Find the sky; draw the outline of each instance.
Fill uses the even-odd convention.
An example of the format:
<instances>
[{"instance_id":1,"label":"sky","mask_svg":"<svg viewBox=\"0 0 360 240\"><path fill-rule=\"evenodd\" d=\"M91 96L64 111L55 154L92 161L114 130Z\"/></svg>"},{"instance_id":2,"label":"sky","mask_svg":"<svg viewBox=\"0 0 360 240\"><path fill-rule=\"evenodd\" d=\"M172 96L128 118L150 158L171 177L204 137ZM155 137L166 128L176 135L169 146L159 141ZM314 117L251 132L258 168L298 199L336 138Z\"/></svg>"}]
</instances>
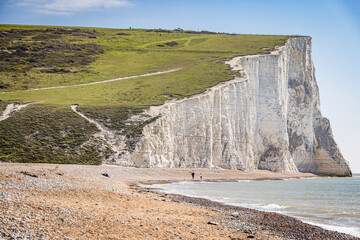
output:
<instances>
[{"instance_id":1,"label":"sky","mask_svg":"<svg viewBox=\"0 0 360 240\"><path fill-rule=\"evenodd\" d=\"M345 159L349 161L352 171L360 174L360 0L244 0L139 0L0 0L0 24L22 24L122 28L153 28L174 29L180 27L187 30L204 30L230 33L303 35L312 36L312 53L320 95L322 114L330 120L335 138Z\"/></svg>"}]
</instances>

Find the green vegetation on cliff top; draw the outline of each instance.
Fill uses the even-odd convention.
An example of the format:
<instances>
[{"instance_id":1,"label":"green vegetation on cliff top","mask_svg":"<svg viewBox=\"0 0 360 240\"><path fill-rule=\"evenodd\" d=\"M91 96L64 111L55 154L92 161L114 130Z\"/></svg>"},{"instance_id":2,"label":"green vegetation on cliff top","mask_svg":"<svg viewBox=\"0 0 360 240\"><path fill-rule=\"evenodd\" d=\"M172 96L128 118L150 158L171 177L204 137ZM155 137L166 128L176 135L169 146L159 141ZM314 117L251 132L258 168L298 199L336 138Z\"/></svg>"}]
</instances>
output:
<instances>
[{"instance_id":1,"label":"green vegetation on cliff top","mask_svg":"<svg viewBox=\"0 0 360 240\"><path fill-rule=\"evenodd\" d=\"M1 110L10 102L36 102L37 104L22 110L0 123L0 160L8 160L30 162L94 163L95 150L89 155L90 147L74 152L68 152L61 158L62 152L54 146L61 145L59 141L68 141L70 145L62 145L64 149L79 146L85 143L94 130L92 124L84 123L79 133L73 134L72 127L80 117L71 113L70 104L79 104L79 109L84 111L87 115L105 123L111 128L122 130L123 123L133 113L137 113L151 105L159 105L172 98L181 98L203 92L208 88L221 82L232 79L235 74L223 61L242 55L268 53L278 45L283 45L290 36L250 35L234 35L205 32L134 29L117 29L39 26L0 25L0 86ZM38 88L80 84L173 69L182 68L181 70L160 75L126 79L100 84L34 91L22 91ZM37 149L31 157L23 155L26 144ZM31 138L35 132L43 137ZM48 138L56 139L53 141L43 141ZM41 122L36 116L44 117ZM86 161L84 156L93 160ZM138 128L136 133L142 135ZM64 135L65 140L58 137Z\"/></svg>"}]
</instances>

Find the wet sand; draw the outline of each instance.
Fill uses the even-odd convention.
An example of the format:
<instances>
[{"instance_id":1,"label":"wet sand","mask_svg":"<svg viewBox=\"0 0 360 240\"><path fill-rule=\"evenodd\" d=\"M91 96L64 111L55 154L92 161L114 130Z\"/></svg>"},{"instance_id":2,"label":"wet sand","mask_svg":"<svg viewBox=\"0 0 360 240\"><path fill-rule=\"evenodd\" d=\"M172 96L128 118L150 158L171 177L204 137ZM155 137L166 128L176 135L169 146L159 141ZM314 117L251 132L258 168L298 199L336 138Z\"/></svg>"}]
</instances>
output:
<instances>
[{"instance_id":1,"label":"wet sand","mask_svg":"<svg viewBox=\"0 0 360 240\"><path fill-rule=\"evenodd\" d=\"M199 181L199 173L203 174L203 180L212 181L247 179L276 179L306 177L315 177L314 175L298 173L292 174L273 173L266 171L245 172L232 170L190 169L155 169L129 168L103 165L97 166L35 164L18 164L0 163L0 239L186 239L356 239L355 237L322 229L279 214L263 212L239 207L229 206L199 198L192 198L179 195L158 194L147 189L146 185L154 183L163 183L177 181L191 181L191 172L195 171L195 180Z\"/></svg>"}]
</instances>

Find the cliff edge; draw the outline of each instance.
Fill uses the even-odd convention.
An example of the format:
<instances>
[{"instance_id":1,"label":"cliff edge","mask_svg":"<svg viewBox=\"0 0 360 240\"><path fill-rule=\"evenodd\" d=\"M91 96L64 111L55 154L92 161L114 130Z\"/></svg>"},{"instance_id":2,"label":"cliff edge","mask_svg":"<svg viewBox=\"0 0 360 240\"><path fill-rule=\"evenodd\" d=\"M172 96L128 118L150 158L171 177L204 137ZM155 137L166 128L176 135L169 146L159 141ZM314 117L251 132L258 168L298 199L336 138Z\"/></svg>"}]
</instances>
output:
<instances>
[{"instance_id":1,"label":"cliff edge","mask_svg":"<svg viewBox=\"0 0 360 240\"><path fill-rule=\"evenodd\" d=\"M321 115L319 96L311 54L311 37L293 37L288 40L285 45L270 54L237 57L227 62L235 70L240 71L240 76L210 88L206 92L187 98L152 107L146 112L146 116L154 117L159 116L155 121L145 126L142 137L135 139L127 139L123 136L116 140L117 152L106 163L128 166L149 167L199 167L212 168L216 167L242 170L265 169L277 172L308 172L321 175L340 176L351 176L352 174L347 162L343 157L334 140L329 121ZM132 144L129 149L129 140Z\"/></svg>"}]
</instances>

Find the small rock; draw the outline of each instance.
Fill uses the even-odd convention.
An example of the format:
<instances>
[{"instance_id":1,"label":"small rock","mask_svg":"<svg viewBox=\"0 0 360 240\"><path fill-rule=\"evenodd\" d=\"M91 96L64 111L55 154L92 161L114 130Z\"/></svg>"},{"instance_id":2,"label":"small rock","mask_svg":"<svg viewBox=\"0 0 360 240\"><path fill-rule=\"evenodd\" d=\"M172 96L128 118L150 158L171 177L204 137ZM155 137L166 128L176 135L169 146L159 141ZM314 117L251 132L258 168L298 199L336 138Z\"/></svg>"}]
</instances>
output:
<instances>
[{"instance_id":1,"label":"small rock","mask_svg":"<svg viewBox=\"0 0 360 240\"><path fill-rule=\"evenodd\" d=\"M237 212L233 212L231 215L231 216L236 217L240 216L239 215L239 213Z\"/></svg>"},{"instance_id":2,"label":"small rock","mask_svg":"<svg viewBox=\"0 0 360 240\"><path fill-rule=\"evenodd\" d=\"M218 225L218 223L209 221L208 224L211 225Z\"/></svg>"}]
</instances>

